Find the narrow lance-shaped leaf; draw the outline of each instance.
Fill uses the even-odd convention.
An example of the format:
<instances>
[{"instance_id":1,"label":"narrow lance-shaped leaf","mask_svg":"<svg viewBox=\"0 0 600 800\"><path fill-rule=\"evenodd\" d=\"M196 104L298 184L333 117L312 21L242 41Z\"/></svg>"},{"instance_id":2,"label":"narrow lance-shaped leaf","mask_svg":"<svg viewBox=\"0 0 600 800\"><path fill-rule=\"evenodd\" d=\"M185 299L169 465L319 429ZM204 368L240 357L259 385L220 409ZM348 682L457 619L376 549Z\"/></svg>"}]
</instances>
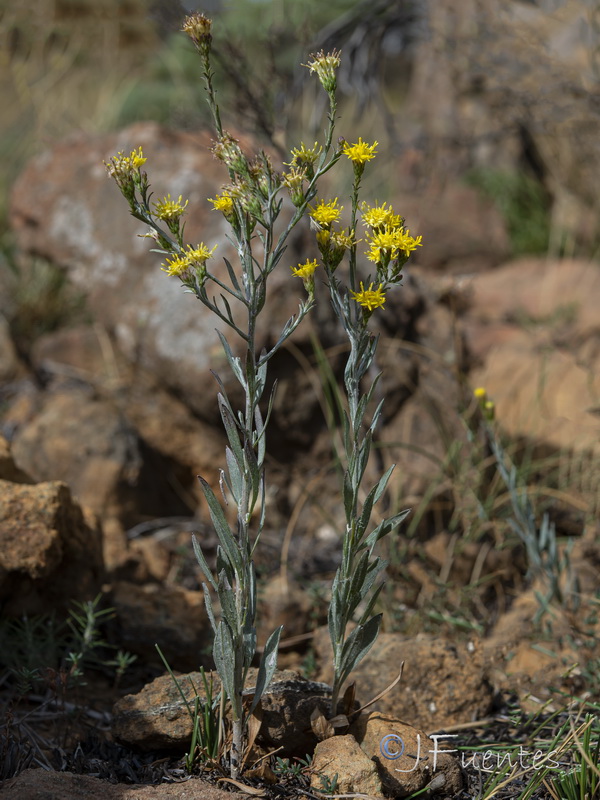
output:
<instances>
[{"instance_id":1,"label":"narrow lance-shaped leaf","mask_svg":"<svg viewBox=\"0 0 600 800\"><path fill-rule=\"evenodd\" d=\"M235 679L235 665L236 659L233 644L232 634L225 622L220 621L217 627L213 647L213 657L217 671L222 682L223 687L232 704L232 711L234 719L239 719L241 715L240 698L236 692Z\"/></svg>"},{"instance_id":2,"label":"narrow lance-shaped leaf","mask_svg":"<svg viewBox=\"0 0 600 800\"><path fill-rule=\"evenodd\" d=\"M226 460L229 474L228 487L232 494L235 503L238 505L242 494L242 476L236 460L230 448L226 446Z\"/></svg>"},{"instance_id":3,"label":"narrow lance-shaped leaf","mask_svg":"<svg viewBox=\"0 0 600 800\"><path fill-rule=\"evenodd\" d=\"M203 493L207 501L212 522L222 547L235 572L242 573L242 566L237 544L232 534L222 509L216 497L207 482L199 475L199 479Z\"/></svg>"},{"instance_id":4,"label":"narrow lance-shaped leaf","mask_svg":"<svg viewBox=\"0 0 600 800\"><path fill-rule=\"evenodd\" d=\"M230 446L235 456L237 462L240 469L243 464L243 457L242 446L240 440L239 429L236 423L235 418L232 414L222 394L217 394L218 406Z\"/></svg>"},{"instance_id":5,"label":"narrow lance-shaped leaf","mask_svg":"<svg viewBox=\"0 0 600 800\"><path fill-rule=\"evenodd\" d=\"M378 634L382 617L382 613L370 619L365 625L358 625L345 642L342 654L340 674L340 685L358 665L370 650L376 639Z\"/></svg>"},{"instance_id":6,"label":"narrow lance-shaped leaf","mask_svg":"<svg viewBox=\"0 0 600 800\"><path fill-rule=\"evenodd\" d=\"M373 507L380 498L384 491L391 475L396 465L392 465L380 479L376 485L371 490L365 500L358 524L359 537L361 538L368 525Z\"/></svg>"},{"instance_id":7,"label":"narrow lance-shaped leaf","mask_svg":"<svg viewBox=\"0 0 600 800\"><path fill-rule=\"evenodd\" d=\"M377 542L399 525L410 513L410 509L408 509L382 521L362 542L359 549L368 548L371 553Z\"/></svg>"},{"instance_id":8,"label":"narrow lance-shaped leaf","mask_svg":"<svg viewBox=\"0 0 600 800\"><path fill-rule=\"evenodd\" d=\"M216 592L217 586L210 569L202 552L201 547L194 533L192 539L193 549L197 560L204 576Z\"/></svg>"},{"instance_id":9,"label":"narrow lance-shaped leaf","mask_svg":"<svg viewBox=\"0 0 600 800\"><path fill-rule=\"evenodd\" d=\"M220 340L228 362L234 374L244 389L246 386L245 377L241 366L241 362L239 358L234 356L231 350L230 346L225 337L218 329L217 334Z\"/></svg>"},{"instance_id":10,"label":"narrow lance-shaped leaf","mask_svg":"<svg viewBox=\"0 0 600 800\"><path fill-rule=\"evenodd\" d=\"M224 619L230 627L231 631L235 633L240 626L235 601L235 597L230 583L226 575L224 569L219 575L219 580L217 592L221 606L221 612Z\"/></svg>"},{"instance_id":11,"label":"narrow lance-shaped leaf","mask_svg":"<svg viewBox=\"0 0 600 800\"><path fill-rule=\"evenodd\" d=\"M206 608L210 623L214 633L216 634L217 629L217 625L214 614L211 597L207 586L203 583L202 585Z\"/></svg>"},{"instance_id":12,"label":"narrow lance-shaped leaf","mask_svg":"<svg viewBox=\"0 0 600 800\"><path fill-rule=\"evenodd\" d=\"M257 677L255 693L250 710L250 714L254 709L268 686L272 678L277 665L277 655L280 637L283 626L280 626L271 634L266 643L260 661Z\"/></svg>"}]
</instances>

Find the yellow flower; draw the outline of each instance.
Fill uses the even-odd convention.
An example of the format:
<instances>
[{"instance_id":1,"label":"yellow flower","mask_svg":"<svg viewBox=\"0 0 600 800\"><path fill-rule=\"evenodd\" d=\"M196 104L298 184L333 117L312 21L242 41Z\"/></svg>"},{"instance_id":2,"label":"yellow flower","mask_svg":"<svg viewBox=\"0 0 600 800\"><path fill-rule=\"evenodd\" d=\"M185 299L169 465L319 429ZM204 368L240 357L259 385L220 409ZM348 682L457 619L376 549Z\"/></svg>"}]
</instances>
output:
<instances>
[{"instance_id":1,"label":"yellow flower","mask_svg":"<svg viewBox=\"0 0 600 800\"><path fill-rule=\"evenodd\" d=\"M376 153L377 141L370 145L362 141L360 136L358 142L354 144L344 143L343 150L343 154L347 156L354 164L363 166L366 162L374 158Z\"/></svg>"},{"instance_id":2,"label":"yellow flower","mask_svg":"<svg viewBox=\"0 0 600 800\"><path fill-rule=\"evenodd\" d=\"M161 267L162 271L164 271L170 276L174 276L179 277L184 276L191 266L187 257L188 256L177 256L167 259Z\"/></svg>"},{"instance_id":3,"label":"yellow flower","mask_svg":"<svg viewBox=\"0 0 600 800\"><path fill-rule=\"evenodd\" d=\"M389 260L398 258L401 252L408 258L411 252L415 250L417 246L421 246L422 242L422 235L416 239L410 236L410 231L401 227L392 227L387 225L383 228L377 229L367 237L370 247L367 258L374 262L380 262L386 259Z\"/></svg>"},{"instance_id":4,"label":"yellow flower","mask_svg":"<svg viewBox=\"0 0 600 800\"><path fill-rule=\"evenodd\" d=\"M398 242L399 249L404 252L407 258L418 246L422 246L422 237L421 235L415 238L411 237L409 229L402 229L402 235L399 237Z\"/></svg>"},{"instance_id":5,"label":"yellow flower","mask_svg":"<svg viewBox=\"0 0 600 800\"><path fill-rule=\"evenodd\" d=\"M168 259L160 268L170 276L176 276L185 279L189 270L195 266L200 268L200 273L208 258L212 256L217 246L209 250L202 242L195 248L188 244L188 250Z\"/></svg>"},{"instance_id":6,"label":"yellow flower","mask_svg":"<svg viewBox=\"0 0 600 800\"><path fill-rule=\"evenodd\" d=\"M294 148L291 150L292 160L289 165L294 166L308 164L314 165L322 151L322 146L318 146L318 142L315 142L312 148L307 148L302 141L300 148Z\"/></svg>"},{"instance_id":7,"label":"yellow flower","mask_svg":"<svg viewBox=\"0 0 600 800\"><path fill-rule=\"evenodd\" d=\"M282 182L288 189L293 203L296 207L300 207L305 201L304 189L303 185L306 178L306 173L305 169L292 166L289 172L283 174Z\"/></svg>"},{"instance_id":8,"label":"yellow flower","mask_svg":"<svg viewBox=\"0 0 600 800\"><path fill-rule=\"evenodd\" d=\"M402 236L402 229L386 226L382 229L378 229L366 236L370 246L367 258L372 261L379 262L387 258L389 260L397 257L400 248L399 243Z\"/></svg>"},{"instance_id":9,"label":"yellow flower","mask_svg":"<svg viewBox=\"0 0 600 800\"><path fill-rule=\"evenodd\" d=\"M122 152L118 152L117 155L112 157L110 162L104 162L108 173L118 181L123 179L131 178L133 172L141 167L147 160L143 155L142 149L140 146L137 151L133 149L129 156L125 156Z\"/></svg>"},{"instance_id":10,"label":"yellow flower","mask_svg":"<svg viewBox=\"0 0 600 800\"><path fill-rule=\"evenodd\" d=\"M403 222L401 216L394 214L393 207L386 208L385 202L380 206L369 206L365 201L361 207L363 221L368 226L374 228L380 228L386 226L395 228L402 226Z\"/></svg>"},{"instance_id":11,"label":"yellow flower","mask_svg":"<svg viewBox=\"0 0 600 800\"><path fill-rule=\"evenodd\" d=\"M479 387L475 389L473 393L475 398L479 400L480 401L484 401L487 397L487 392L485 388L483 387Z\"/></svg>"},{"instance_id":12,"label":"yellow flower","mask_svg":"<svg viewBox=\"0 0 600 800\"><path fill-rule=\"evenodd\" d=\"M334 50L330 53L326 54L322 51L316 54L311 55L312 61L305 65L311 72L316 72L323 88L330 94L335 91L337 84L336 71L339 67L341 63L341 52Z\"/></svg>"},{"instance_id":13,"label":"yellow flower","mask_svg":"<svg viewBox=\"0 0 600 800\"><path fill-rule=\"evenodd\" d=\"M336 199L327 203L321 199L316 208L311 208L309 215L317 224L324 227L328 227L334 222L338 221L343 207L337 207L338 198L334 198Z\"/></svg>"},{"instance_id":14,"label":"yellow flower","mask_svg":"<svg viewBox=\"0 0 600 800\"><path fill-rule=\"evenodd\" d=\"M226 216L230 215L233 211L233 198L225 189L221 195L217 194L215 198L208 198L213 205L213 209L222 212Z\"/></svg>"},{"instance_id":15,"label":"yellow flower","mask_svg":"<svg viewBox=\"0 0 600 800\"><path fill-rule=\"evenodd\" d=\"M140 146L137 151L133 150L130 155L130 157L132 164L135 169L139 169L147 160L147 158L143 156L142 147Z\"/></svg>"},{"instance_id":16,"label":"yellow flower","mask_svg":"<svg viewBox=\"0 0 600 800\"><path fill-rule=\"evenodd\" d=\"M307 259L307 261L303 264L299 264L297 268L291 267L294 276L299 277L305 280L312 278L316 269L318 265L316 259L311 261Z\"/></svg>"},{"instance_id":17,"label":"yellow flower","mask_svg":"<svg viewBox=\"0 0 600 800\"><path fill-rule=\"evenodd\" d=\"M186 256L190 262L204 264L212 255L217 248L216 244L210 251L204 243L200 243L196 248L192 248L191 245L188 245L188 252Z\"/></svg>"},{"instance_id":18,"label":"yellow flower","mask_svg":"<svg viewBox=\"0 0 600 800\"><path fill-rule=\"evenodd\" d=\"M351 292L355 301L370 312L379 307L383 307L386 298L384 293L382 284L380 284L376 290L373 290L373 282L369 285L368 289L364 289L363 281L360 282L361 292Z\"/></svg>"},{"instance_id":19,"label":"yellow flower","mask_svg":"<svg viewBox=\"0 0 600 800\"><path fill-rule=\"evenodd\" d=\"M177 201L172 200L170 193L162 200L154 203L156 216L162 220L178 220L184 212L188 204L188 199L182 206L182 196L180 195Z\"/></svg>"}]
</instances>

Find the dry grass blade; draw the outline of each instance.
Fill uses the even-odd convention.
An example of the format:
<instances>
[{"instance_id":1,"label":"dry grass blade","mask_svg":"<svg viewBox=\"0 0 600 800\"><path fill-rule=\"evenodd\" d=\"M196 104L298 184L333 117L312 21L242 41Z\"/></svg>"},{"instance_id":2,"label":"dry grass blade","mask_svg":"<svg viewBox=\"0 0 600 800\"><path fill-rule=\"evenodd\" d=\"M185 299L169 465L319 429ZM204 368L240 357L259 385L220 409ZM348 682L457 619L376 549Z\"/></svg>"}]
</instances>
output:
<instances>
[{"instance_id":1,"label":"dry grass blade","mask_svg":"<svg viewBox=\"0 0 600 800\"><path fill-rule=\"evenodd\" d=\"M235 786L245 793L253 796L260 797L265 797L266 795L264 790L262 789L246 785L241 781L226 777L218 778L218 782L227 782L227 783Z\"/></svg>"},{"instance_id":2,"label":"dry grass blade","mask_svg":"<svg viewBox=\"0 0 600 800\"><path fill-rule=\"evenodd\" d=\"M356 716L381 699L394 689L396 685L400 682L402 676L404 664L402 661L400 671L394 681L367 703L354 712L352 712L351 716Z\"/></svg>"}]
</instances>

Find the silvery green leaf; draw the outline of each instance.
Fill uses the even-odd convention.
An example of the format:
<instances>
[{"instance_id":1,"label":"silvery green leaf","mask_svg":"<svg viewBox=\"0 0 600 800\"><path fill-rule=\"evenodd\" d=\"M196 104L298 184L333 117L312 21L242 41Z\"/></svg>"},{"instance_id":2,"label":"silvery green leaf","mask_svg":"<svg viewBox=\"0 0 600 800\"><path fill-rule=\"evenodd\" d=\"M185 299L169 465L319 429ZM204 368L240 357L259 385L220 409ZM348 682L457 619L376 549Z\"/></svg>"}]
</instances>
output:
<instances>
[{"instance_id":1,"label":"silvery green leaf","mask_svg":"<svg viewBox=\"0 0 600 800\"><path fill-rule=\"evenodd\" d=\"M372 420L369 428L371 432L374 432L376 428L380 418L385 398L382 398L378 404L373 414Z\"/></svg>"},{"instance_id":2,"label":"silvery green leaf","mask_svg":"<svg viewBox=\"0 0 600 800\"><path fill-rule=\"evenodd\" d=\"M213 647L213 657L216 669L222 683L224 689L231 702L234 719L239 719L241 715L241 699L240 694L236 692L235 679L235 671L236 661L231 631L225 622L220 621L217 627Z\"/></svg>"},{"instance_id":3,"label":"silvery green leaf","mask_svg":"<svg viewBox=\"0 0 600 800\"><path fill-rule=\"evenodd\" d=\"M365 610L361 616L358 622L359 625L364 625L371 615L372 615L374 607L385 584L381 583L374 591Z\"/></svg>"},{"instance_id":4,"label":"silvery green leaf","mask_svg":"<svg viewBox=\"0 0 600 800\"><path fill-rule=\"evenodd\" d=\"M232 534L222 509L212 490L208 484L200 475L199 479L203 493L207 501L212 522L224 552L232 567L238 573L242 573L242 566L237 544Z\"/></svg>"},{"instance_id":5,"label":"silvery green leaf","mask_svg":"<svg viewBox=\"0 0 600 800\"><path fill-rule=\"evenodd\" d=\"M382 616L382 613L369 620L366 624L357 626L352 632L344 644L341 661L340 670L340 677L339 681L340 685L358 665L366 655L374 643L378 635Z\"/></svg>"},{"instance_id":6,"label":"silvery green leaf","mask_svg":"<svg viewBox=\"0 0 600 800\"><path fill-rule=\"evenodd\" d=\"M233 453L230 448L226 445L226 459L229 475L229 479L226 478L226 482L236 504L238 504L242 493L242 477L237 462Z\"/></svg>"},{"instance_id":7,"label":"silvery green leaf","mask_svg":"<svg viewBox=\"0 0 600 800\"><path fill-rule=\"evenodd\" d=\"M232 285L239 294L241 290L234 270L231 264L225 257L224 260L229 276Z\"/></svg>"},{"instance_id":8,"label":"silvery green leaf","mask_svg":"<svg viewBox=\"0 0 600 800\"><path fill-rule=\"evenodd\" d=\"M227 558L225 553L220 545L217 545L216 558L216 571L217 575L224 571L228 578L230 584L233 584L235 578L233 569Z\"/></svg>"},{"instance_id":9,"label":"silvery green leaf","mask_svg":"<svg viewBox=\"0 0 600 800\"><path fill-rule=\"evenodd\" d=\"M235 632L240 628L234 594L230 583L228 580L224 570L220 572L217 592L221 606L222 615L232 632Z\"/></svg>"},{"instance_id":10,"label":"silvery green leaf","mask_svg":"<svg viewBox=\"0 0 600 800\"><path fill-rule=\"evenodd\" d=\"M256 653L257 639L256 634L256 630L253 628L244 632L243 637L244 660L243 658L244 667L250 667Z\"/></svg>"},{"instance_id":11,"label":"silvery green leaf","mask_svg":"<svg viewBox=\"0 0 600 800\"><path fill-rule=\"evenodd\" d=\"M360 545L358 549L368 548L371 553L377 542L389 533L395 528L407 517L411 510L408 509L382 521L369 535Z\"/></svg>"},{"instance_id":12,"label":"silvery green leaf","mask_svg":"<svg viewBox=\"0 0 600 800\"><path fill-rule=\"evenodd\" d=\"M210 623L214 633L216 633L217 625L215 619L213 607L211 598L207 586L203 583L202 585L206 608Z\"/></svg>"},{"instance_id":13,"label":"silvery green leaf","mask_svg":"<svg viewBox=\"0 0 600 800\"><path fill-rule=\"evenodd\" d=\"M252 713L270 682L277 666L277 655L280 637L283 626L281 626L271 634L266 643L261 657L257 676L255 693L249 713Z\"/></svg>"},{"instance_id":14,"label":"silvery green leaf","mask_svg":"<svg viewBox=\"0 0 600 800\"><path fill-rule=\"evenodd\" d=\"M350 471L345 469L343 480L343 500L346 518L347 521L351 520L354 514L354 494L352 485Z\"/></svg>"},{"instance_id":15,"label":"silvery green leaf","mask_svg":"<svg viewBox=\"0 0 600 800\"><path fill-rule=\"evenodd\" d=\"M222 394L218 393L217 397L218 405L221 416L226 432L229 443L238 464L241 468L243 464L243 457L242 446L240 442L240 432L234 416L231 411L228 404Z\"/></svg>"},{"instance_id":16,"label":"silvery green leaf","mask_svg":"<svg viewBox=\"0 0 600 800\"><path fill-rule=\"evenodd\" d=\"M225 337L218 329L216 334L218 335L224 350L228 362L234 374L240 383L245 388L246 386L245 377L243 371L240 358L233 355L230 346Z\"/></svg>"},{"instance_id":17,"label":"silvery green leaf","mask_svg":"<svg viewBox=\"0 0 600 800\"><path fill-rule=\"evenodd\" d=\"M372 488L364 502L362 511L357 525L359 538L361 539L368 525L373 507L380 498L384 491L395 466L396 465L392 465L380 479L376 485Z\"/></svg>"},{"instance_id":18,"label":"silvery green leaf","mask_svg":"<svg viewBox=\"0 0 600 800\"><path fill-rule=\"evenodd\" d=\"M202 552L201 547L194 533L192 536L193 549L197 560L204 576L216 592L217 586L210 569Z\"/></svg>"}]
</instances>

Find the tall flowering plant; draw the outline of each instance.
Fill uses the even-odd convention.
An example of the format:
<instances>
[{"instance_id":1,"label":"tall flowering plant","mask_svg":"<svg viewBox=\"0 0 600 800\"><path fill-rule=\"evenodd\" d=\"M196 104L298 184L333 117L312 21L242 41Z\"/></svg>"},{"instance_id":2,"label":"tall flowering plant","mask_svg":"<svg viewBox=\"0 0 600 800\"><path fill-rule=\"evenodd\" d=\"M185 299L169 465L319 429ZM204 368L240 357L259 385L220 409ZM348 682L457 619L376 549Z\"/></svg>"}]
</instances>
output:
<instances>
[{"instance_id":1,"label":"tall flowering plant","mask_svg":"<svg viewBox=\"0 0 600 800\"><path fill-rule=\"evenodd\" d=\"M366 412L376 384L364 391L361 384L374 358L377 341L367 328L371 313L384 306L386 289L399 282L401 266L421 241L411 237L401 218L384 206L362 206L362 219L367 228L368 258L375 263L376 276L357 283L357 251L358 193L365 164L375 156L376 146L362 142L332 144L336 117L336 73L341 61L339 52L315 54L306 66L317 75L330 100L324 144L292 148L288 169L278 174L263 151L250 160L230 133L223 129L213 87L210 57L212 40L211 23L202 13L187 17L184 27L201 57L207 96L216 131L213 153L226 167L230 180L210 202L229 222L239 261L238 269L224 258L228 280L223 280L209 267L216 246L184 243L182 219L188 202L168 195L152 204L142 148L117 155L105 165L129 204L131 215L145 223L163 259L162 269L177 280L228 327L241 344L242 355L236 355L227 336L219 334L227 362L244 393L244 408L235 409L219 377L218 406L228 441L220 485L224 500L236 507L236 524L231 526L213 489L201 478L201 485L219 542L215 572L210 569L198 541L194 538L194 551L205 579L203 586L207 612L214 633L213 660L231 707L232 733L230 772L236 778L242 768L247 724L274 673L281 628L274 631L264 645L252 698L244 705L242 692L257 649L256 625L257 593L253 555L265 523L265 470L266 434L274 394L262 405L269 362L315 305L315 274L320 265L315 257L291 268L293 276L301 278L307 295L299 304L298 312L286 322L271 350L257 352L256 325L265 305L269 276L280 266L290 232L308 214L317 230L316 241L333 308L349 338L350 349L344 377L349 406L342 419L346 460L342 493L346 519L342 540L342 562L333 583L329 625L334 652L333 714L345 679L374 643L381 615L372 615L379 590L373 586L384 565L373 553L376 543L403 519L403 514L393 516L368 532L372 507L385 491L391 469L377 482L361 505L359 494L380 409L365 426ZM341 210L336 201L316 200L318 180L345 155L354 164L351 225L346 229L340 228ZM287 224L278 224L285 191L295 210ZM349 259L349 282L346 288L335 272L347 255ZM365 603L353 632L347 635L348 626ZM244 324L232 309L243 309Z\"/></svg>"}]
</instances>

